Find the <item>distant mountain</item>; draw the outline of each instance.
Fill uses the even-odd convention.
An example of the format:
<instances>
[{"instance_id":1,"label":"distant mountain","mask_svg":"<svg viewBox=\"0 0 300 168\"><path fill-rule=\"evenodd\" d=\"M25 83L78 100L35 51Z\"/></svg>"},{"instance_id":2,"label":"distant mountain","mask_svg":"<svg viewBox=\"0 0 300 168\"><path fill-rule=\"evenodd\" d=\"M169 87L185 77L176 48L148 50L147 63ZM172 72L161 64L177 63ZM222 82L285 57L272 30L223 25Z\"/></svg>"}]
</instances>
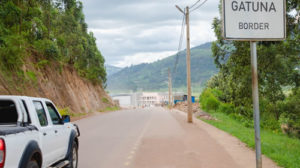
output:
<instances>
[{"instance_id":1,"label":"distant mountain","mask_svg":"<svg viewBox=\"0 0 300 168\"><path fill-rule=\"evenodd\" d=\"M120 71L122 68L110 65L105 65L106 70L107 74L107 76L110 76Z\"/></svg>"},{"instance_id":2,"label":"distant mountain","mask_svg":"<svg viewBox=\"0 0 300 168\"><path fill-rule=\"evenodd\" d=\"M174 55L152 63L146 63L133 66L127 67L112 75L108 77L107 85L107 89L111 92L146 91L167 91L168 87L168 68L171 68L172 72L176 59L176 55ZM195 47L191 49L191 65L192 81L193 91L199 91L205 85L206 81L218 71L214 63L212 56L211 47L211 43L205 43L205 44ZM173 85L174 91L185 91L186 85L186 51L181 51L179 54L178 64L175 72L173 72Z\"/></svg>"}]
</instances>

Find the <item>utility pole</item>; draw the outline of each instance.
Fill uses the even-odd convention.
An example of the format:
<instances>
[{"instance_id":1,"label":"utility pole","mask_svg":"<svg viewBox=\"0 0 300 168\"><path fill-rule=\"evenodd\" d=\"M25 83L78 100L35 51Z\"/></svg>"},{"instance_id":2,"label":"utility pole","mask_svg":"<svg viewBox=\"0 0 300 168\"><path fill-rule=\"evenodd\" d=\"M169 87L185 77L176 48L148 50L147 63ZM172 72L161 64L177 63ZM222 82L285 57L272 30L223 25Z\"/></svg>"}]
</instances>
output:
<instances>
[{"instance_id":1,"label":"utility pole","mask_svg":"<svg viewBox=\"0 0 300 168\"><path fill-rule=\"evenodd\" d=\"M171 106L173 107L174 100L173 97L172 84L172 73L170 73L170 88L171 102Z\"/></svg>"},{"instance_id":2,"label":"utility pole","mask_svg":"<svg viewBox=\"0 0 300 168\"><path fill-rule=\"evenodd\" d=\"M187 92L188 110L187 119L188 123L193 123L192 105L191 96L191 75L190 60L191 62L190 55L190 33L189 16L189 8L187 5L185 13L180 7L176 5L176 8L185 15L186 19L186 26L187 26L186 30L187 36L186 34L187 40L187 49L186 47L187 53L186 57L187 73Z\"/></svg>"},{"instance_id":3,"label":"utility pole","mask_svg":"<svg viewBox=\"0 0 300 168\"><path fill-rule=\"evenodd\" d=\"M190 59L190 33L189 16L189 7L186 7L186 24L187 28L186 29L187 33L186 38L187 36L187 54L186 58L187 70L187 86L188 98L187 96L188 104L188 122L191 123L193 122L192 111L191 93L191 76Z\"/></svg>"},{"instance_id":4,"label":"utility pole","mask_svg":"<svg viewBox=\"0 0 300 168\"><path fill-rule=\"evenodd\" d=\"M171 76L170 67L168 70L168 80L169 94L169 104L168 102L169 108L172 104L171 101L172 103L171 96L171 91L172 83L171 85L172 79L171 81Z\"/></svg>"}]
</instances>

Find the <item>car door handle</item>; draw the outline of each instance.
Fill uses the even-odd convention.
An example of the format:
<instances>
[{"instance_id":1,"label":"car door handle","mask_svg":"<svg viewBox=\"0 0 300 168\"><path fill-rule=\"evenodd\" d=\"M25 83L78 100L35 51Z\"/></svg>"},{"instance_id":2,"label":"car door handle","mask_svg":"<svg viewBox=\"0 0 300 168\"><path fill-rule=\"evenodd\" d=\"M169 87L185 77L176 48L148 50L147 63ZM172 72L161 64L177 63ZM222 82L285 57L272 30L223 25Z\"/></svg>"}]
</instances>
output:
<instances>
[{"instance_id":1,"label":"car door handle","mask_svg":"<svg viewBox=\"0 0 300 168\"><path fill-rule=\"evenodd\" d=\"M43 133L44 136L48 135L46 134L48 133Z\"/></svg>"},{"instance_id":2,"label":"car door handle","mask_svg":"<svg viewBox=\"0 0 300 168\"><path fill-rule=\"evenodd\" d=\"M57 129L56 131L55 129L55 133L58 133Z\"/></svg>"}]
</instances>

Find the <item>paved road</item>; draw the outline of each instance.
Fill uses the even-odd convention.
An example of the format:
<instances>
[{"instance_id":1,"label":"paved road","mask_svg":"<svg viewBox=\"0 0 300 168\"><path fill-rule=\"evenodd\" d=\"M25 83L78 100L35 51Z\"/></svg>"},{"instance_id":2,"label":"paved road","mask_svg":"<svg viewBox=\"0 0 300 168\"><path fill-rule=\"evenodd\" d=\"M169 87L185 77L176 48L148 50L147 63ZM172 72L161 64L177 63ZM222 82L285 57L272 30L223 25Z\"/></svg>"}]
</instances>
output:
<instances>
[{"instance_id":1,"label":"paved road","mask_svg":"<svg viewBox=\"0 0 300 168\"><path fill-rule=\"evenodd\" d=\"M81 130L79 157L79 168L176 168L255 168L255 157L254 152L246 147L236 139L225 133L205 123L198 121L193 124L187 124L183 113L176 111L171 112L162 108L151 108L147 109L126 110L115 112L101 114L78 121L77 122ZM275 163L264 157L263 160L264 167L276 167Z\"/></svg>"}]
</instances>

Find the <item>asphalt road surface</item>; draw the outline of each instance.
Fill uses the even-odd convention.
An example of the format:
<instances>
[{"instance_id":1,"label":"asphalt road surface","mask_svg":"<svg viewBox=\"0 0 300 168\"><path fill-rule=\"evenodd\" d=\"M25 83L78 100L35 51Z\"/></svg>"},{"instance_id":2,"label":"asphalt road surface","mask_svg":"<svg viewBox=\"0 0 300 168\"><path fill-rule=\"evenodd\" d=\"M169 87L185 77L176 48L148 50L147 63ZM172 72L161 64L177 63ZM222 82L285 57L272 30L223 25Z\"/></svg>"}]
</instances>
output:
<instances>
[{"instance_id":1,"label":"asphalt road surface","mask_svg":"<svg viewBox=\"0 0 300 168\"><path fill-rule=\"evenodd\" d=\"M125 110L114 112L100 114L75 122L79 125L81 132L79 154L79 168L255 168L255 152L249 149L237 139L201 121L196 119L193 124L186 123L186 118L184 113L175 110L171 111L161 108L150 108L146 109ZM263 156L263 168L268 167L273 168L277 166L269 159Z\"/></svg>"}]
</instances>

